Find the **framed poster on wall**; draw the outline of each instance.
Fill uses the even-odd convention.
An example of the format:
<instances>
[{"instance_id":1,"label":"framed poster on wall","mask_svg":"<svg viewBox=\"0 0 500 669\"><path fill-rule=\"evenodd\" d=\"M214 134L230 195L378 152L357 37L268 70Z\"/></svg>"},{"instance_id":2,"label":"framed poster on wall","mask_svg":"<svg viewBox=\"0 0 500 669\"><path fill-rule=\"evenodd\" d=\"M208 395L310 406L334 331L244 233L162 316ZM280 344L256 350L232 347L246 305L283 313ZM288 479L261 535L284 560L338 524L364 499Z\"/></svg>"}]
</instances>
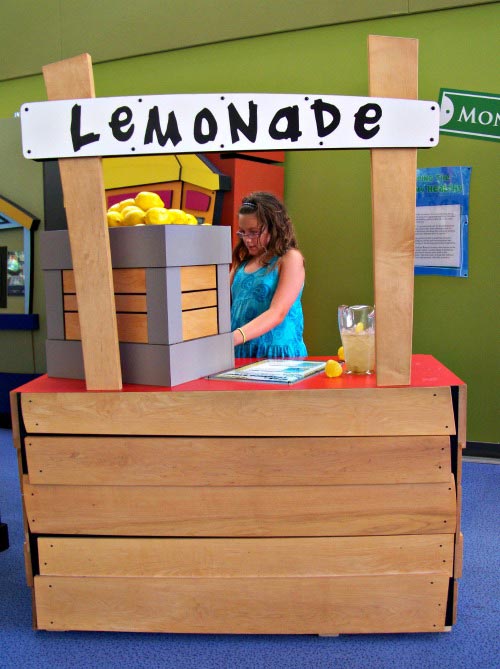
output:
<instances>
[{"instance_id":1,"label":"framed poster on wall","mask_svg":"<svg viewBox=\"0 0 500 669\"><path fill-rule=\"evenodd\" d=\"M468 244L470 167L434 167L417 169L415 253L415 274L440 275L460 277L468 277Z\"/></svg>"}]
</instances>

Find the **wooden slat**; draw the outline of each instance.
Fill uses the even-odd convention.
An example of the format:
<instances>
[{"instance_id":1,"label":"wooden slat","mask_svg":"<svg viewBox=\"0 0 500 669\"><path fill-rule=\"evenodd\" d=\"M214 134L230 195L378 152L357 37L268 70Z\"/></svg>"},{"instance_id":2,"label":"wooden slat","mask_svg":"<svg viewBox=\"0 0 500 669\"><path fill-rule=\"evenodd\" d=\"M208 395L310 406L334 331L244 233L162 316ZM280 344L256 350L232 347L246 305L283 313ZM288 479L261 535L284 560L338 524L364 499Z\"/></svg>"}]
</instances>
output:
<instances>
[{"instance_id":1,"label":"wooden slat","mask_svg":"<svg viewBox=\"0 0 500 669\"><path fill-rule=\"evenodd\" d=\"M216 288L217 283L216 274L216 265L201 265L199 266L187 266L181 267L180 273L181 279L181 291L184 292L199 290L204 290Z\"/></svg>"},{"instance_id":2,"label":"wooden slat","mask_svg":"<svg viewBox=\"0 0 500 669\"><path fill-rule=\"evenodd\" d=\"M126 312L147 313L147 303L145 295L133 294L115 294L115 305L117 313L122 312ZM74 294L66 294L64 297L64 311L78 311L76 295Z\"/></svg>"},{"instance_id":3,"label":"wooden slat","mask_svg":"<svg viewBox=\"0 0 500 669\"><path fill-rule=\"evenodd\" d=\"M450 389L446 387L434 388L376 388L302 391L287 389L282 390L219 392L149 392L97 393L85 392L63 393L23 393L21 397L24 422L28 433L89 434L239 436L345 436L437 435L454 434L455 428Z\"/></svg>"},{"instance_id":4,"label":"wooden slat","mask_svg":"<svg viewBox=\"0 0 500 669\"><path fill-rule=\"evenodd\" d=\"M21 447L20 426L19 405L19 393L14 390L9 393L10 410L11 414L12 430L12 434L13 444L15 448L19 450Z\"/></svg>"},{"instance_id":5,"label":"wooden slat","mask_svg":"<svg viewBox=\"0 0 500 669\"><path fill-rule=\"evenodd\" d=\"M210 336L218 334L218 318L217 307L210 307L210 308L190 310L192 311L182 311L182 332L183 340L185 341L197 338Z\"/></svg>"},{"instance_id":6,"label":"wooden slat","mask_svg":"<svg viewBox=\"0 0 500 669\"><path fill-rule=\"evenodd\" d=\"M463 450L466 446L466 427L467 405L467 386L463 385L457 387L458 397L457 435L456 470L457 504L457 533L460 532L461 524L462 496L462 476L463 454Z\"/></svg>"},{"instance_id":7,"label":"wooden slat","mask_svg":"<svg viewBox=\"0 0 500 669\"><path fill-rule=\"evenodd\" d=\"M113 282L115 293L121 293L128 294L132 293L141 294L146 294L146 272L145 268L130 268L126 269L116 269L112 270ZM63 270L63 287L64 293L76 293L74 274L73 270Z\"/></svg>"},{"instance_id":8,"label":"wooden slat","mask_svg":"<svg viewBox=\"0 0 500 669\"><path fill-rule=\"evenodd\" d=\"M350 486L183 487L137 486L72 486L24 484L24 496L30 530L35 533L106 535L171 536L338 536L454 533L456 515L454 486L451 479L449 483Z\"/></svg>"},{"instance_id":9,"label":"wooden slat","mask_svg":"<svg viewBox=\"0 0 500 669\"><path fill-rule=\"evenodd\" d=\"M413 482L447 482L451 473L449 436L405 437L302 437L276 438L112 437L44 436L28 435L25 440L29 479L32 484L127 485L173 485L177 486L310 485L404 483Z\"/></svg>"},{"instance_id":10,"label":"wooden slat","mask_svg":"<svg viewBox=\"0 0 500 669\"><path fill-rule=\"evenodd\" d=\"M117 313L118 336L120 342L148 343L148 325L147 314L135 313ZM79 322L79 315L75 312L68 312L64 313L65 333L66 340L81 340L81 332Z\"/></svg>"},{"instance_id":11,"label":"wooden slat","mask_svg":"<svg viewBox=\"0 0 500 669\"><path fill-rule=\"evenodd\" d=\"M38 537L40 575L173 577L230 577L309 576L379 574L425 572L452 575L453 559L453 535L430 535L347 537L228 539L111 538L79 537Z\"/></svg>"},{"instance_id":12,"label":"wooden slat","mask_svg":"<svg viewBox=\"0 0 500 669\"><path fill-rule=\"evenodd\" d=\"M33 575L36 561L36 557L32 556L31 551L29 525L25 510L24 497L22 499L23 505L22 515L24 539L23 546L23 550L26 582L29 587L33 587ZM23 486L23 482L25 479L23 472L23 455L22 450L20 447L17 451L17 460L19 479L21 483L21 489Z\"/></svg>"},{"instance_id":13,"label":"wooden slat","mask_svg":"<svg viewBox=\"0 0 500 669\"><path fill-rule=\"evenodd\" d=\"M407 575L295 578L121 578L64 577L40 576L35 577L38 623L39 629L62 630L95 630L194 633L362 633L439 631L444 629L448 577L444 575L413 574Z\"/></svg>"},{"instance_id":14,"label":"wooden slat","mask_svg":"<svg viewBox=\"0 0 500 669\"><path fill-rule=\"evenodd\" d=\"M415 212L417 149L399 149L371 149L373 242L373 252L376 317L376 364L378 385L409 385L412 347L414 266ZM416 99L418 94L418 40L370 35L368 39L370 91L370 96Z\"/></svg>"},{"instance_id":15,"label":"wooden slat","mask_svg":"<svg viewBox=\"0 0 500 669\"><path fill-rule=\"evenodd\" d=\"M216 306L217 304L217 290L200 290L202 291L186 292L181 294L181 310L196 309L205 307Z\"/></svg>"},{"instance_id":16,"label":"wooden slat","mask_svg":"<svg viewBox=\"0 0 500 669\"><path fill-rule=\"evenodd\" d=\"M457 437L460 450L464 449L466 446L466 441L467 437L466 433L467 415L467 385L460 385L458 388L459 397L458 406L458 424Z\"/></svg>"},{"instance_id":17,"label":"wooden slat","mask_svg":"<svg viewBox=\"0 0 500 669\"><path fill-rule=\"evenodd\" d=\"M87 389L104 390L121 390L122 383L109 242L101 158L66 158L59 160L59 164L78 299L82 332L82 347ZM95 93L90 55L85 54L45 66L43 72L48 98L52 100L94 97Z\"/></svg>"},{"instance_id":18,"label":"wooden slat","mask_svg":"<svg viewBox=\"0 0 500 669\"><path fill-rule=\"evenodd\" d=\"M461 578L462 574L463 564L463 534L459 531L456 536L454 558L454 566L453 575L455 579Z\"/></svg>"}]
</instances>

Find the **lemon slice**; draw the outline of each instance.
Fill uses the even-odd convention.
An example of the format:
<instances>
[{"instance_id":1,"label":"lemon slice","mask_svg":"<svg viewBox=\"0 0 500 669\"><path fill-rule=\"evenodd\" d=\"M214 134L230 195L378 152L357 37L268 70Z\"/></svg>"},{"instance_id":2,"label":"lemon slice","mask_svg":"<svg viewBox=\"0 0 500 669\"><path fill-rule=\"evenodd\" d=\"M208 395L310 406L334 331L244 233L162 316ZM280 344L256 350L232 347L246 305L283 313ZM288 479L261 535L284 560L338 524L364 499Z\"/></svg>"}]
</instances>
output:
<instances>
[{"instance_id":1,"label":"lemon slice","mask_svg":"<svg viewBox=\"0 0 500 669\"><path fill-rule=\"evenodd\" d=\"M344 361L345 361L344 347L342 346L340 346L337 353L339 360Z\"/></svg>"},{"instance_id":2,"label":"lemon slice","mask_svg":"<svg viewBox=\"0 0 500 669\"><path fill-rule=\"evenodd\" d=\"M355 332L358 333L363 331L364 330L364 326L362 322L358 322L355 327Z\"/></svg>"},{"instance_id":3,"label":"lemon slice","mask_svg":"<svg viewBox=\"0 0 500 669\"><path fill-rule=\"evenodd\" d=\"M334 378L338 377L342 375L343 371L342 367L338 361L331 359L327 361L325 368L325 372L326 376L330 378Z\"/></svg>"}]
</instances>

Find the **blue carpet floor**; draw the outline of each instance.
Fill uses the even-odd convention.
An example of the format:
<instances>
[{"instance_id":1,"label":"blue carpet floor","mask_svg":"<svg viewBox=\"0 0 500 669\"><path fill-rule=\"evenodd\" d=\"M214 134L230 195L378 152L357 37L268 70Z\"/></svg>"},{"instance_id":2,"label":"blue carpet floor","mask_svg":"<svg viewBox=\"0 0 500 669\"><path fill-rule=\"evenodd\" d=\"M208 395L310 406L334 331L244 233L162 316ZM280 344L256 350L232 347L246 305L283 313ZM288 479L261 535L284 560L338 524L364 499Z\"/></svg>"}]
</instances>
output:
<instances>
[{"instance_id":1,"label":"blue carpet floor","mask_svg":"<svg viewBox=\"0 0 500 669\"><path fill-rule=\"evenodd\" d=\"M463 502L462 525L465 545L464 570L459 589L458 621L449 634L346 635L330 638L311 636L245 636L67 632L63 633L37 632L32 630L30 591L25 582L22 547L23 537L20 493L16 457L10 430L0 430L0 517L8 524L11 547L0 554L0 669L51 669L58 667L76 669L155 668L182 669L362 669L392 668L401 669L495 669L500 667L500 651L498 626L500 560L499 551L500 465L466 461L463 468Z\"/></svg>"}]
</instances>

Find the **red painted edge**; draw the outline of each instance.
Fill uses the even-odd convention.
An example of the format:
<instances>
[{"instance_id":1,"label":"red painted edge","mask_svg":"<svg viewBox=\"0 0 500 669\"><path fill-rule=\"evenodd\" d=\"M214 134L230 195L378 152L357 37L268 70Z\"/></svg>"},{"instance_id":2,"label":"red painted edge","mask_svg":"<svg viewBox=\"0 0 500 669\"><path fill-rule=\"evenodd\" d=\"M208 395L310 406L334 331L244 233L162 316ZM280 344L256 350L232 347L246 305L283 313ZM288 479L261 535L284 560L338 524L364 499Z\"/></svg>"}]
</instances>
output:
<instances>
[{"instance_id":1,"label":"red painted edge","mask_svg":"<svg viewBox=\"0 0 500 669\"><path fill-rule=\"evenodd\" d=\"M121 391L87 391L91 392L160 392L213 391L294 390L304 390L317 389L321 390L342 389L376 388L376 375L367 376L343 375L337 378L328 378L323 372L291 385L234 381L225 381L202 378L172 387L126 384ZM435 387L465 385L464 381L460 379L431 355L415 354L412 358L411 381L410 385L396 387ZM32 393L46 392L54 393L87 392L84 380L54 378L43 375L17 388L11 392ZM306 358L312 360L327 360L336 356L319 356ZM249 359L240 359L235 362L238 367L253 361Z\"/></svg>"}]
</instances>

